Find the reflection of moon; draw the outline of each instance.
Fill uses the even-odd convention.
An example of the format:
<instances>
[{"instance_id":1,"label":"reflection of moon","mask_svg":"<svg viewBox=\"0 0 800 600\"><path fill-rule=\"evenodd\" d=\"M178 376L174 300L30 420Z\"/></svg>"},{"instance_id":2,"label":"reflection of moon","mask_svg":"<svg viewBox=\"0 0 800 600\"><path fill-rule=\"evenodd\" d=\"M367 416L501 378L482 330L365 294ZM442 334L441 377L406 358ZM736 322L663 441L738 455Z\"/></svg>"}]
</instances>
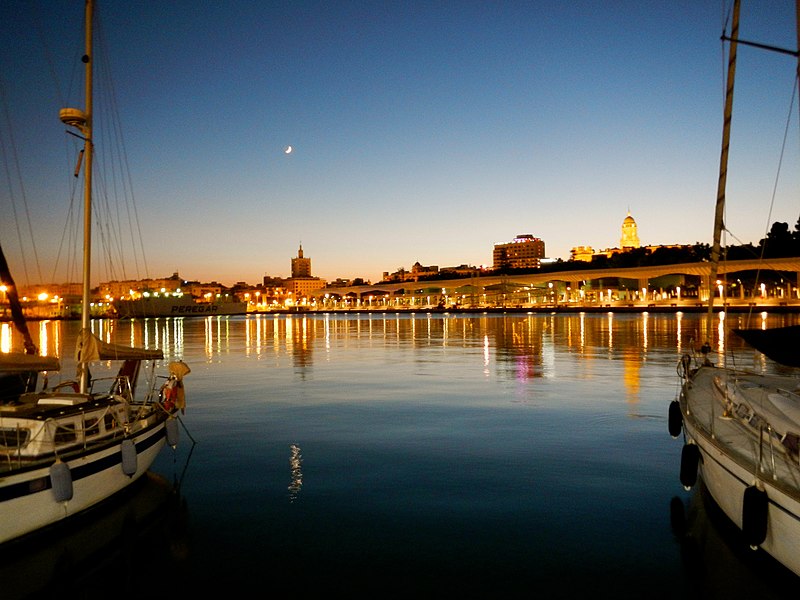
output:
<instances>
[{"instance_id":1,"label":"reflection of moon","mask_svg":"<svg viewBox=\"0 0 800 600\"><path fill-rule=\"evenodd\" d=\"M290 154L293 150L292 146L290 145L284 149L284 153L286 154Z\"/></svg>"},{"instance_id":2,"label":"reflection of moon","mask_svg":"<svg viewBox=\"0 0 800 600\"><path fill-rule=\"evenodd\" d=\"M290 445L291 454L290 458L291 476L291 482L288 488L289 492L290 502L294 502L297 498L302 487L302 456L300 447L294 443Z\"/></svg>"}]
</instances>

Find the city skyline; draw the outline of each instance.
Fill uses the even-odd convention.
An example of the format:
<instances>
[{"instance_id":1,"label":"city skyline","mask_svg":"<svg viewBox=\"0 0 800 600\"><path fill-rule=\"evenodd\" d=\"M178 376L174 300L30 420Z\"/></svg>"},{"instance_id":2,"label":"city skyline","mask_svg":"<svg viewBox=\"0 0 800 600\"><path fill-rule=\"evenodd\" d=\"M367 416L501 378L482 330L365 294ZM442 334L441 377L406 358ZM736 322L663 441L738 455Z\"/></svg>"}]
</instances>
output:
<instances>
[{"instance_id":1,"label":"city skyline","mask_svg":"<svg viewBox=\"0 0 800 600\"><path fill-rule=\"evenodd\" d=\"M147 260L147 272L127 273L130 278L160 277L178 271L194 280L231 284L289 273L289 255L301 244L314 261L314 274L329 281L340 278L380 281L382 274L417 263L443 266L492 265L492 246L529 233L545 241L547 257L567 260L572 247L611 248L618 244L620 223L629 210L636 220L642 245L710 243L719 164L725 66L720 39L725 17L721 2L681 2L670 5L529 2L491 6L469 2L450 5L374 3L277 3L233 2L199 8L187 2L133 4L100 0L97 12L109 52ZM62 106L81 105L82 89L73 81L79 64L81 5L34 2L2 4L2 101L9 117L0 125L6 168L3 182L16 168L9 156L17 156L45 280L58 255L75 154L64 149L65 135L56 115ZM796 223L799 192L797 106L793 108L780 180L775 184L796 68L795 58L740 46L732 129L727 222L734 244L759 242L774 221ZM742 6L741 38L794 49L794 2L774 0ZM23 250L18 240L19 222L25 224L21 194L3 191L4 214L17 214L18 224L4 218L0 237L19 284L36 282L34 268L18 269Z\"/></svg>"}]
</instances>

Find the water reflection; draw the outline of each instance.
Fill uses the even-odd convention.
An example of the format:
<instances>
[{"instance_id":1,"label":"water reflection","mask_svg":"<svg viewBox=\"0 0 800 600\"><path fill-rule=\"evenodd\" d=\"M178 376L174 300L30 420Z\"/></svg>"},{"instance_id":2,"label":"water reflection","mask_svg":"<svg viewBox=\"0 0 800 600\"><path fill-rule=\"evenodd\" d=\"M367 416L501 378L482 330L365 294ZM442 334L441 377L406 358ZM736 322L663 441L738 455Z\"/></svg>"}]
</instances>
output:
<instances>
[{"instance_id":1,"label":"water reflection","mask_svg":"<svg viewBox=\"0 0 800 600\"><path fill-rule=\"evenodd\" d=\"M631 347L623 349L622 354L623 366L623 379L625 384L626 396L626 401L632 405L638 403L639 399L640 376L642 365L642 358L643 352Z\"/></svg>"},{"instance_id":2,"label":"water reflection","mask_svg":"<svg viewBox=\"0 0 800 600\"><path fill-rule=\"evenodd\" d=\"M290 465L291 479L290 483L288 487L290 503L293 503L298 497L303 484L302 463L302 454L299 445L295 444L290 444L290 457L289 461Z\"/></svg>"},{"instance_id":3,"label":"water reflection","mask_svg":"<svg viewBox=\"0 0 800 600\"><path fill-rule=\"evenodd\" d=\"M0 576L3 598L63 597L84 598L103 598L110 589L124 589L126 597L142 592L152 593L154 584L161 594L167 595L176 569L185 563L188 557L187 513L185 503L173 485L164 478L149 472L127 490L118 496L58 527L4 545L0 550ZM150 565L163 565L162 569L150 567L148 577L141 577L142 559Z\"/></svg>"},{"instance_id":4,"label":"water reflection","mask_svg":"<svg viewBox=\"0 0 800 600\"><path fill-rule=\"evenodd\" d=\"M521 382L558 376L564 355L578 355L586 378L591 378L593 361L620 361L629 403L636 404L640 388L640 371L643 363L658 355L659 360L677 360L682 353L691 352L707 338L705 314L587 314L583 313L535 314L477 314L375 313L355 314L255 315L244 317L169 318L120 321L101 319L92 322L93 331L104 340L138 346L163 348L166 360L182 359L187 352L215 363L232 354L250 359L288 360L302 378L311 374L319 354L327 363L336 353L345 353L355 346L365 352L371 348L437 351L442 356L452 350L480 356L476 364L487 378L497 374ZM34 333L41 354L59 356L65 369L72 360L74 339L80 324L74 321L40 321ZM717 357L724 350L743 351L743 342L733 335L723 340L726 330L741 325L745 317L732 315L717 318L714 323ZM22 348L22 338L7 322L0 324L0 347L5 351ZM760 316L762 327L800 323L798 315L765 315ZM766 368L764 357L748 351L748 358L756 358L756 368ZM431 360L432 354L414 354L416 360Z\"/></svg>"},{"instance_id":5,"label":"water reflection","mask_svg":"<svg viewBox=\"0 0 800 600\"><path fill-rule=\"evenodd\" d=\"M783 598L787 589L796 584L796 576L762 551L752 551L741 532L712 500L701 479L686 504L680 498L674 497L670 504L670 521L674 537L680 548L682 558L694 597L723 598Z\"/></svg>"},{"instance_id":6,"label":"water reflection","mask_svg":"<svg viewBox=\"0 0 800 600\"><path fill-rule=\"evenodd\" d=\"M356 315L315 314L102 321L92 323L107 340L162 347L168 360L184 358L194 371L187 424L200 441L187 492L193 512L191 573L203 586L214 578L234 593L257 572L279 579L284 568L296 567L298 575L340 575L340 571L380 572L382 565L408 566L409 577L444 572L447 584L471 571L495 581L512 581L525 572L534 590L537 577L575 577L582 584L615 591L634 580L629 596L643 597L679 576L678 547L665 524L667 502L677 488L677 458L665 431L667 404L674 396L679 355L706 341L705 314L399 314L394 312ZM70 363L79 322L43 322L31 328L46 351ZM22 340L7 327L0 331L0 344L21 349ZM765 326L797 323L800 319L768 316ZM743 343L734 337L725 341L725 349L743 349ZM662 421L630 418L638 414ZM168 470L169 453L160 465ZM173 548L181 555L180 537Z\"/></svg>"}]
</instances>

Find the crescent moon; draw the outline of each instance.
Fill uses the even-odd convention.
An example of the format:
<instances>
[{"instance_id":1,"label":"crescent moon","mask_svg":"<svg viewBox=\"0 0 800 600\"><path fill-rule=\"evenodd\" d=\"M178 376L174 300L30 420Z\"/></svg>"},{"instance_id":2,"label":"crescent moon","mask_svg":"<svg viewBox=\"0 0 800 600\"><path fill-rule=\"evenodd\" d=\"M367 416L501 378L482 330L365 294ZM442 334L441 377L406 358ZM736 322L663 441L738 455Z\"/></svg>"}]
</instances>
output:
<instances>
[{"instance_id":1,"label":"crescent moon","mask_svg":"<svg viewBox=\"0 0 800 600\"><path fill-rule=\"evenodd\" d=\"M290 145L286 147L284 151L285 154L290 154L293 150L292 146Z\"/></svg>"}]
</instances>

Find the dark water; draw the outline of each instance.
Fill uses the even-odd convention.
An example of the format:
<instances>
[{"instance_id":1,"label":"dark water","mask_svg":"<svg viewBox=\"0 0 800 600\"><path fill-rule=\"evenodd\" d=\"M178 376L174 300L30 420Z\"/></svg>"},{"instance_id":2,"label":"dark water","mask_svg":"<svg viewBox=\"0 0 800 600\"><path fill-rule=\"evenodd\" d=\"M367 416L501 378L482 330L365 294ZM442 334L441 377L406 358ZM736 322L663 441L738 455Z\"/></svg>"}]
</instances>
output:
<instances>
[{"instance_id":1,"label":"dark water","mask_svg":"<svg viewBox=\"0 0 800 600\"><path fill-rule=\"evenodd\" d=\"M98 330L118 341L163 346L169 359L182 358L193 370L186 380L188 404L178 450L165 449L152 469L156 475L121 499L62 531L5 549L3 582L35 567L35 572L2 598L70 591L70 597L103 598L119 593L138 596L155 583L158 595L221 591L227 596L287 594L321 597L341 592L352 597L515 596L647 598L777 598L786 585L796 586L797 578L745 546L703 497L702 488L684 492L678 478L681 442L667 432L667 407L678 391L677 359L705 339L702 315L470 315L377 313L370 315L263 316L94 323ZM69 366L77 322L38 323L39 343ZM738 366L773 370L774 366L730 338ZM768 316L768 325L797 322L798 316ZM1 330L4 347L19 343L8 329Z\"/></svg>"}]
</instances>

